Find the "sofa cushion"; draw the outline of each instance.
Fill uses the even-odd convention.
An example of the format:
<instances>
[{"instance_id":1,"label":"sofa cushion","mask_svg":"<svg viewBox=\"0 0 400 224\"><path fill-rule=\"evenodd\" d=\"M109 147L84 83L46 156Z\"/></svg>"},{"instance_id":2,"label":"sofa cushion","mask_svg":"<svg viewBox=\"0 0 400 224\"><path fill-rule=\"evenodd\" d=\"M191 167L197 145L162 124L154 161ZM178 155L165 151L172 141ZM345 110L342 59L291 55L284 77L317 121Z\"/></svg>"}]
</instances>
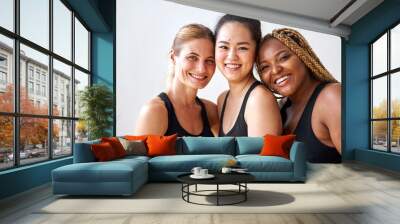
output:
<instances>
[{"instance_id":1,"label":"sofa cushion","mask_svg":"<svg viewBox=\"0 0 400 224\"><path fill-rule=\"evenodd\" d=\"M154 157L149 160L149 170L152 172L156 171L171 172L169 171L178 172L191 172L192 167L202 167L208 169L212 172L218 171L226 164L229 159L236 159L230 155L221 155L209 154L207 155L186 155L164 156Z\"/></svg>"},{"instance_id":2,"label":"sofa cushion","mask_svg":"<svg viewBox=\"0 0 400 224\"><path fill-rule=\"evenodd\" d=\"M153 156L171 155L175 155L176 153L176 144L177 134L167 136L149 135L146 140L147 145L148 149L148 156L155 157Z\"/></svg>"},{"instance_id":3,"label":"sofa cushion","mask_svg":"<svg viewBox=\"0 0 400 224\"><path fill-rule=\"evenodd\" d=\"M239 155L235 157L238 161L240 167L243 168L247 168L249 172L292 172L293 170L293 164L291 160L286 159L282 157L272 156L249 155Z\"/></svg>"},{"instance_id":4,"label":"sofa cushion","mask_svg":"<svg viewBox=\"0 0 400 224\"><path fill-rule=\"evenodd\" d=\"M208 154L216 154L235 155L235 142L233 137L217 137L219 138L211 137L182 137L177 143L177 154L191 155Z\"/></svg>"},{"instance_id":5,"label":"sofa cushion","mask_svg":"<svg viewBox=\"0 0 400 224\"><path fill-rule=\"evenodd\" d=\"M91 141L75 143L74 147L73 160L74 163L80 163L91 162L95 162L96 160L92 151L91 150L91 145L94 144L99 144L100 142L100 140L94 140L92 141Z\"/></svg>"},{"instance_id":6,"label":"sofa cushion","mask_svg":"<svg viewBox=\"0 0 400 224\"><path fill-rule=\"evenodd\" d=\"M290 149L295 139L296 135L291 134L287 135L280 136L268 135L268 134L264 136L264 144L262 149L261 150L260 155L263 156L279 156L284 158L289 159L289 157Z\"/></svg>"},{"instance_id":7,"label":"sofa cushion","mask_svg":"<svg viewBox=\"0 0 400 224\"><path fill-rule=\"evenodd\" d=\"M127 182L132 181L133 172L141 172L148 169L143 169L143 167L147 166L146 162L139 160L131 160L129 163L127 162L115 160L115 161L102 162L88 163L80 163L67 165L56 169L52 171L53 177L53 181L64 182ZM142 174L147 176L147 172Z\"/></svg>"},{"instance_id":8,"label":"sofa cushion","mask_svg":"<svg viewBox=\"0 0 400 224\"><path fill-rule=\"evenodd\" d=\"M264 142L263 137L236 137L236 144L237 142L236 149L236 155L253 154L259 154L263 146Z\"/></svg>"},{"instance_id":9,"label":"sofa cushion","mask_svg":"<svg viewBox=\"0 0 400 224\"><path fill-rule=\"evenodd\" d=\"M114 151L117 158L121 158L125 156L126 156L126 152L123 146L117 137L105 137L101 138L102 143L104 142L108 142L112 147Z\"/></svg>"},{"instance_id":10,"label":"sofa cushion","mask_svg":"<svg viewBox=\"0 0 400 224\"><path fill-rule=\"evenodd\" d=\"M140 140L129 140L122 138L118 138L124 148L126 152L126 155L139 155L143 156L147 155L147 149L145 144L146 143Z\"/></svg>"},{"instance_id":11,"label":"sofa cushion","mask_svg":"<svg viewBox=\"0 0 400 224\"><path fill-rule=\"evenodd\" d=\"M119 158L118 157L115 152L115 151L110 143L106 142L104 142L97 144L93 144L91 145L91 149L97 161L101 161L100 162L113 160L117 158Z\"/></svg>"}]
</instances>

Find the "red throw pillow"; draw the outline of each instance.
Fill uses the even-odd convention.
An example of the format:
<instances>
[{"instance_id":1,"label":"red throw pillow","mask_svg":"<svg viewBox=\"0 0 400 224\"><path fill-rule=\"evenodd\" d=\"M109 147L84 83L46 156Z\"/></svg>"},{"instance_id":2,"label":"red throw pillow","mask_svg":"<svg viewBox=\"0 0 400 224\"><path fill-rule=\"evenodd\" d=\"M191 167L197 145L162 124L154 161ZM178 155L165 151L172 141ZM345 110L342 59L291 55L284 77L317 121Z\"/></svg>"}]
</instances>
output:
<instances>
[{"instance_id":1,"label":"red throw pillow","mask_svg":"<svg viewBox=\"0 0 400 224\"><path fill-rule=\"evenodd\" d=\"M91 149L97 161L107 161L112 160L117 158L117 157L113 148L111 144L107 142L103 142L98 144L93 144L91 145Z\"/></svg>"},{"instance_id":2,"label":"red throw pillow","mask_svg":"<svg viewBox=\"0 0 400 224\"><path fill-rule=\"evenodd\" d=\"M117 158L125 157L126 156L126 152L122 145L117 137L103 137L101 140L101 142L109 142L112 147L114 151Z\"/></svg>"},{"instance_id":3,"label":"red throw pillow","mask_svg":"<svg viewBox=\"0 0 400 224\"><path fill-rule=\"evenodd\" d=\"M260 153L260 155L265 156L279 156L288 159L290 158L290 148L294 141L296 136L291 134L289 135L280 136L268 135L268 134L264 136L264 144L262 149Z\"/></svg>"},{"instance_id":4,"label":"red throw pillow","mask_svg":"<svg viewBox=\"0 0 400 224\"><path fill-rule=\"evenodd\" d=\"M148 156L155 157L153 156L170 155L175 155L176 153L176 144L177 134L173 134L175 135L165 136L149 135L147 138L146 142L148 147Z\"/></svg>"}]
</instances>

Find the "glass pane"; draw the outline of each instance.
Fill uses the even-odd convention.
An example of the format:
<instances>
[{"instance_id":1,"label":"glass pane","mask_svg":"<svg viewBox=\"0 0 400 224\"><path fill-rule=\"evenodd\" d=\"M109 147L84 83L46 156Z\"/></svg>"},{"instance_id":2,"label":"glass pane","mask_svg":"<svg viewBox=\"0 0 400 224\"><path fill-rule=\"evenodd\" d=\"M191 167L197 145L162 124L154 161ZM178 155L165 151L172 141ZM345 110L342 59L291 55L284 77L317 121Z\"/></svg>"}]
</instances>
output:
<instances>
[{"instance_id":1,"label":"glass pane","mask_svg":"<svg viewBox=\"0 0 400 224\"><path fill-rule=\"evenodd\" d=\"M89 69L89 33L86 29L76 17L75 20L75 63L86 69Z\"/></svg>"},{"instance_id":2,"label":"glass pane","mask_svg":"<svg viewBox=\"0 0 400 224\"><path fill-rule=\"evenodd\" d=\"M400 72L398 72L396 73L391 75L391 116L394 117L400 118L400 76Z\"/></svg>"},{"instance_id":3,"label":"glass pane","mask_svg":"<svg viewBox=\"0 0 400 224\"><path fill-rule=\"evenodd\" d=\"M0 7L1 11L0 16L0 26L7 29L11 31L14 31L13 26L14 8L13 5L13 0L1 0L0 3Z\"/></svg>"},{"instance_id":4,"label":"glass pane","mask_svg":"<svg viewBox=\"0 0 400 224\"><path fill-rule=\"evenodd\" d=\"M20 120L20 164L25 164L37 162L43 160L49 159L48 146L48 119L23 117Z\"/></svg>"},{"instance_id":5,"label":"glass pane","mask_svg":"<svg viewBox=\"0 0 400 224\"><path fill-rule=\"evenodd\" d=\"M48 89L49 84L48 77L48 63L49 59L48 56L21 44L20 74L20 80L21 84L20 91L20 107L21 113L30 114L34 114L47 115L48 113L49 98Z\"/></svg>"},{"instance_id":6,"label":"glass pane","mask_svg":"<svg viewBox=\"0 0 400 224\"><path fill-rule=\"evenodd\" d=\"M81 142L88 141L88 129L85 121L83 120L77 120L79 121L75 121L75 143Z\"/></svg>"},{"instance_id":7,"label":"glass pane","mask_svg":"<svg viewBox=\"0 0 400 224\"><path fill-rule=\"evenodd\" d=\"M67 117L72 117L72 85L71 66L65 64L59 61L54 59L53 62L53 115Z\"/></svg>"},{"instance_id":8,"label":"glass pane","mask_svg":"<svg viewBox=\"0 0 400 224\"><path fill-rule=\"evenodd\" d=\"M391 151L393 152L400 153L400 120L395 120L391 121Z\"/></svg>"},{"instance_id":9,"label":"glass pane","mask_svg":"<svg viewBox=\"0 0 400 224\"><path fill-rule=\"evenodd\" d=\"M373 104L373 113L372 118L387 118L387 77L385 76L373 80L373 91L372 95L373 99L372 98Z\"/></svg>"},{"instance_id":10,"label":"glass pane","mask_svg":"<svg viewBox=\"0 0 400 224\"><path fill-rule=\"evenodd\" d=\"M81 113L80 100L80 96L81 92L85 89L85 87L89 85L89 75L80 71L80 70L75 69L75 117L80 117Z\"/></svg>"},{"instance_id":11,"label":"glass pane","mask_svg":"<svg viewBox=\"0 0 400 224\"><path fill-rule=\"evenodd\" d=\"M59 157L72 154L72 121L70 120L54 120L53 123L53 157Z\"/></svg>"},{"instance_id":12,"label":"glass pane","mask_svg":"<svg viewBox=\"0 0 400 224\"><path fill-rule=\"evenodd\" d=\"M0 111L5 112L14 112L14 92L13 61L13 40L6 37L0 34Z\"/></svg>"},{"instance_id":13,"label":"glass pane","mask_svg":"<svg viewBox=\"0 0 400 224\"><path fill-rule=\"evenodd\" d=\"M7 168L12 167L14 163L13 148L13 118L8 116L0 116L0 166L0 170L3 169Z\"/></svg>"},{"instance_id":14,"label":"glass pane","mask_svg":"<svg viewBox=\"0 0 400 224\"><path fill-rule=\"evenodd\" d=\"M387 121L373 121L372 124L372 129L373 149L384 151L387 151Z\"/></svg>"},{"instance_id":15,"label":"glass pane","mask_svg":"<svg viewBox=\"0 0 400 224\"><path fill-rule=\"evenodd\" d=\"M72 12L59 0L53 0L53 18L54 16L53 25L53 51L71 61L71 52L72 46L71 42L72 34L72 23L71 25Z\"/></svg>"},{"instance_id":16,"label":"glass pane","mask_svg":"<svg viewBox=\"0 0 400 224\"><path fill-rule=\"evenodd\" d=\"M391 69L394 69L400 67L400 24L391 30Z\"/></svg>"},{"instance_id":17,"label":"glass pane","mask_svg":"<svg viewBox=\"0 0 400 224\"><path fill-rule=\"evenodd\" d=\"M49 0L34 0L36 1L28 0L20 0L20 32L22 36L39 45L43 47L48 49L49 43Z\"/></svg>"},{"instance_id":18,"label":"glass pane","mask_svg":"<svg viewBox=\"0 0 400 224\"><path fill-rule=\"evenodd\" d=\"M387 71L387 34L385 34L374 43L373 44L373 53L372 51L373 56L373 60L372 64L373 68L373 75L376 75Z\"/></svg>"}]
</instances>

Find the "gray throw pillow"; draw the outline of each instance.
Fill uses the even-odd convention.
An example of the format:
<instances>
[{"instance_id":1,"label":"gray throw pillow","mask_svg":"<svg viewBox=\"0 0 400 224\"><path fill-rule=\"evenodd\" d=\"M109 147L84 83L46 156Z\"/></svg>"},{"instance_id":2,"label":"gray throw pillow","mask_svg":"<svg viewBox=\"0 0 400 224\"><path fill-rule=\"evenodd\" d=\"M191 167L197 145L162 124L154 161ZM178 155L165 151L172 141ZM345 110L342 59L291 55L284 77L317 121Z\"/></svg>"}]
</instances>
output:
<instances>
[{"instance_id":1,"label":"gray throw pillow","mask_svg":"<svg viewBox=\"0 0 400 224\"><path fill-rule=\"evenodd\" d=\"M147 154L147 150L145 145L143 141L139 140L127 140L123 138L119 138L119 140L121 143L127 154L128 155L135 155L146 156Z\"/></svg>"}]
</instances>

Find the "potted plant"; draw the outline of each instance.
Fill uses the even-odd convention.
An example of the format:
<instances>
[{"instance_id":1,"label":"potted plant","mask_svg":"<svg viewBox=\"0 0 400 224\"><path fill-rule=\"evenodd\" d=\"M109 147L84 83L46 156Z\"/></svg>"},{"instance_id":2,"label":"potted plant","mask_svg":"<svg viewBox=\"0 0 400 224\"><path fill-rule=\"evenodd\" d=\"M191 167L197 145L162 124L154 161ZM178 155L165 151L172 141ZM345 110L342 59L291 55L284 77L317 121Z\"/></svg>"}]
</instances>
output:
<instances>
[{"instance_id":1,"label":"potted plant","mask_svg":"<svg viewBox=\"0 0 400 224\"><path fill-rule=\"evenodd\" d=\"M96 84L87 87L80 93L79 104L82 110L82 116L83 122L80 122L80 124L84 124L87 128L89 141L91 140L107 136L110 136L110 134L107 130L112 126L113 102L113 97L112 93L109 88L104 85L100 84Z\"/></svg>"}]
</instances>

